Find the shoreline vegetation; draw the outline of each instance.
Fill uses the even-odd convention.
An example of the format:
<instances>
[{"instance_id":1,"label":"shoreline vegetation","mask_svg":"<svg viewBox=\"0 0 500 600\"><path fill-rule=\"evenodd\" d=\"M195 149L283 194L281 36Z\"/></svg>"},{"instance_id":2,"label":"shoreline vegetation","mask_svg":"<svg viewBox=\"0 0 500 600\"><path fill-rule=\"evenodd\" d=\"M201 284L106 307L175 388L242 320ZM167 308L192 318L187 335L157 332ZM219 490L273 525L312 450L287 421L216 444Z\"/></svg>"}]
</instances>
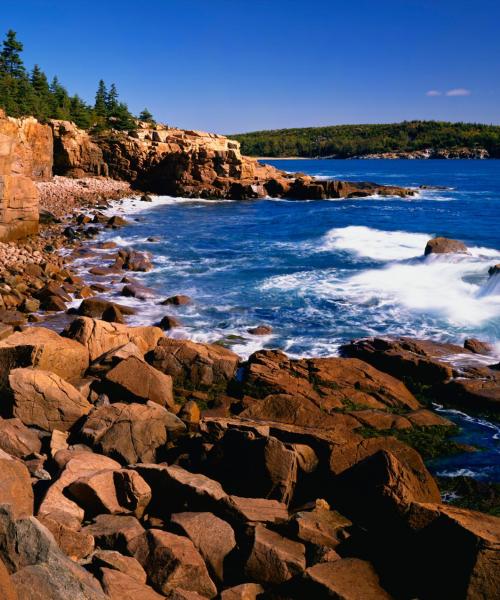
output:
<instances>
[{"instance_id":1,"label":"shoreline vegetation","mask_svg":"<svg viewBox=\"0 0 500 600\"><path fill-rule=\"evenodd\" d=\"M227 136L240 142L242 151L245 155L272 158L334 158L339 159L360 158L411 159L455 159L459 158L470 159L500 158L500 126L470 123L457 123L434 121L409 121L393 124L365 124L267 130L237 134Z\"/></svg>"}]
</instances>

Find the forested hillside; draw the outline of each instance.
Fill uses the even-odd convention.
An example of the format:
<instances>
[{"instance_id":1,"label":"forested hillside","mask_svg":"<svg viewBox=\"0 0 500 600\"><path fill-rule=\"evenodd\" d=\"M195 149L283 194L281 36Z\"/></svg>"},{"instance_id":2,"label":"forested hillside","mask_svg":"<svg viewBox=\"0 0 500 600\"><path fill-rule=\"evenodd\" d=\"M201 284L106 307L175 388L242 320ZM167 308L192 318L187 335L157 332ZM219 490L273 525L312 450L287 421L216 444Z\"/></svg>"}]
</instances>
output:
<instances>
[{"instance_id":1,"label":"forested hillside","mask_svg":"<svg viewBox=\"0 0 500 600\"><path fill-rule=\"evenodd\" d=\"M331 157L347 158L353 156L387 152L408 152L426 149L485 148L492 157L500 157L500 126L465 123L455 123L432 121L411 121L394 124L346 125L260 131L228 136L241 142L243 154L254 156L283 157Z\"/></svg>"},{"instance_id":2,"label":"forested hillside","mask_svg":"<svg viewBox=\"0 0 500 600\"><path fill-rule=\"evenodd\" d=\"M14 31L9 30L1 46L0 53L0 106L9 116L18 117L33 115L41 121L51 118L74 121L79 127L86 129L101 129L112 128L122 130L135 129L135 118L130 112L126 104L119 100L118 92L114 83L108 88L103 80L99 81L93 104L86 103L78 94L70 95L55 75L49 84L47 76L37 64L30 71L25 66L22 57L23 44L18 40ZM152 116L146 108L139 117L143 120L152 120Z\"/></svg>"}]
</instances>

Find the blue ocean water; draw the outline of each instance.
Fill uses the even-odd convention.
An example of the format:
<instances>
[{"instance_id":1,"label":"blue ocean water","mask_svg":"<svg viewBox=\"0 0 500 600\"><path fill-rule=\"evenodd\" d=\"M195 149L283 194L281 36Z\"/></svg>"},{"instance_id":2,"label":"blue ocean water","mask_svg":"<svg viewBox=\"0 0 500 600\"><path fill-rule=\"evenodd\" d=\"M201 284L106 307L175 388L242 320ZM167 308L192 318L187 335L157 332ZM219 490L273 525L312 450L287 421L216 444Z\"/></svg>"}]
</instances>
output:
<instances>
[{"instance_id":1,"label":"blue ocean water","mask_svg":"<svg viewBox=\"0 0 500 600\"><path fill-rule=\"evenodd\" d=\"M281 160L268 162L286 171L351 180L365 180L405 186L439 186L446 189L422 189L414 199L380 198L297 201L273 200L212 202L159 197L152 206L131 198L121 206L132 222L127 228L104 235L118 243L154 253L155 270L140 276L143 283L155 289L158 296L146 301L135 301L141 308L135 319L140 323L156 321L167 313L176 315L185 325L172 334L200 341L226 340L243 357L262 347L281 348L293 356L324 356L334 354L340 344L354 338L378 334L411 335L461 343L465 337L474 336L495 343L500 354L500 275L489 279L488 267L500 262L500 161ZM488 454L480 453L490 471L485 471L479 454L454 457L434 468L450 474L471 467L477 476L500 480L500 449L497 431L451 414L464 427L465 437L488 437ZM464 240L471 252L467 255L422 256L427 239L437 235ZM157 300L177 293L188 294L195 301L189 306L174 308L160 306ZM251 336L246 329L261 324L271 325L274 333L263 337ZM158 241L146 241L153 235Z\"/></svg>"},{"instance_id":2,"label":"blue ocean water","mask_svg":"<svg viewBox=\"0 0 500 600\"><path fill-rule=\"evenodd\" d=\"M184 293L194 297L194 305L177 310L186 327L178 334L213 342L228 335L242 337L233 341L235 350L245 356L257 347L279 347L295 356L332 354L340 344L352 338L377 334L405 334L459 342L471 335L492 341L500 341L500 287L488 280L488 268L500 261L500 163L496 161L466 161L300 160L274 162L279 168L322 176L400 184L406 186L432 185L447 186L446 190L423 190L416 199L375 198L348 200L314 201L265 200L242 202L199 202L163 198L163 203L136 214L138 221L112 238L136 248L154 252L156 269L143 277L145 283L157 289L161 296ZM461 239L471 248L471 254L423 258L426 241L435 234ZM272 337L261 339L247 334L247 328L264 323L275 328ZM159 317L166 310L152 302L141 308L141 319L146 312ZM160 238L158 244L145 241L151 235ZM144 208L144 203L136 202L136 208ZM129 202L124 210L134 210Z\"/></svg>"}]
</instances>

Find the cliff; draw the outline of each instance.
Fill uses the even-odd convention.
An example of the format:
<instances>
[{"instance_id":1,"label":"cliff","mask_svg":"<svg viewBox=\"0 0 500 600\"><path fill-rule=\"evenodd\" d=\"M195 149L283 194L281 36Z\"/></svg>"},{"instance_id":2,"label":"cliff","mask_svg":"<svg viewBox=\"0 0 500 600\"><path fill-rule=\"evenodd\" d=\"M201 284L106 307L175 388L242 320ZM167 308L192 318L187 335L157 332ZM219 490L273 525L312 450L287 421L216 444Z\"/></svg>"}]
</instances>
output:
<instances>
[{"instance_id":1,"label":"cliff","mask_svg":"<svg viewBox=\"0 0 500 600\"><path fill-rule=\"evenodd\" d=\"M364 182L360 183L333 181L321 181L307 176L290 174L242 155L239 143L224 136L199 131L183 130L159 124L154 126L140 122L138 129L130 132L107 132L92 137L69 122L52 121L54 137L54 172L60 175L75 176L106 174L113 178L128 181L137 189L167 195L189 197L247 199L270 196L274 197L309 198L313 199L367 196L373 194L406 196L415 193L407 189Z\"/></svg>"},{"instance_id":2,"label":"cliff","mask_svg":"<svg viewBox=\"0 0 500 600\"><path fill-rule=\"evenodd\" d=\"M0 110L0 241L6 241L34 234L38 231L38 192L34 182L47 180L52 177L52 133L50 127L41 124L34 118L15 119L6 117Z\"/></svg>"},{"instance_id":3,"label":"cliff","mask_svg":"<svg viewBox=\"0 0 500 600\"><path fill-rule=\"evenodd\" d=\"M241 154L240 143L221 135L174 128L164 125L152 125L141 122L136 130L128 132L109 131L93 136L67 121L55 120L43 125L32 117L17 119L9 118L0 112L1 177L0 196L0 241L15 239L38 232L38 194L34 182L50 181L52 174L76 178L91 176L104 176L130 183L135 189L167 195L197 198L229 198L239 200L271 196L301 199L317 199L367 196L372 194L406 196L415 194L414 190L365 182L322 181L300 174L292 175Z\"/></svg>"}]
</instances>

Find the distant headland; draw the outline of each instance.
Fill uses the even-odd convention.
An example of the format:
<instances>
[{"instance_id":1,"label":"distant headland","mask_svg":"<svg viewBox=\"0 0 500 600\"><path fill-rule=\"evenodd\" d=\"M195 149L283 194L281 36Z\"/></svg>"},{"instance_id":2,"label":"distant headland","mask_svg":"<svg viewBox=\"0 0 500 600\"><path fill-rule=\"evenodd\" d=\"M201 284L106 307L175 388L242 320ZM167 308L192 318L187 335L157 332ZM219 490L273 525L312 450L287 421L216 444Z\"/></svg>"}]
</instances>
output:
<instances>
[{"instance_id":1,"label":"distant headland","mask_svg":"<svg viewBox=\"0 0 500 600\"><path fill-rule=\"evenodd\" d=\"M241 144L242 153L246 155L270 158L340 158L431 159L475 159L500 158L500 126L472 123L432 121L405 121L400 123L388 124L337 125L333 126L267 130L230 135L232 139L238 140Z\"/></svg>"}]
</instances>

